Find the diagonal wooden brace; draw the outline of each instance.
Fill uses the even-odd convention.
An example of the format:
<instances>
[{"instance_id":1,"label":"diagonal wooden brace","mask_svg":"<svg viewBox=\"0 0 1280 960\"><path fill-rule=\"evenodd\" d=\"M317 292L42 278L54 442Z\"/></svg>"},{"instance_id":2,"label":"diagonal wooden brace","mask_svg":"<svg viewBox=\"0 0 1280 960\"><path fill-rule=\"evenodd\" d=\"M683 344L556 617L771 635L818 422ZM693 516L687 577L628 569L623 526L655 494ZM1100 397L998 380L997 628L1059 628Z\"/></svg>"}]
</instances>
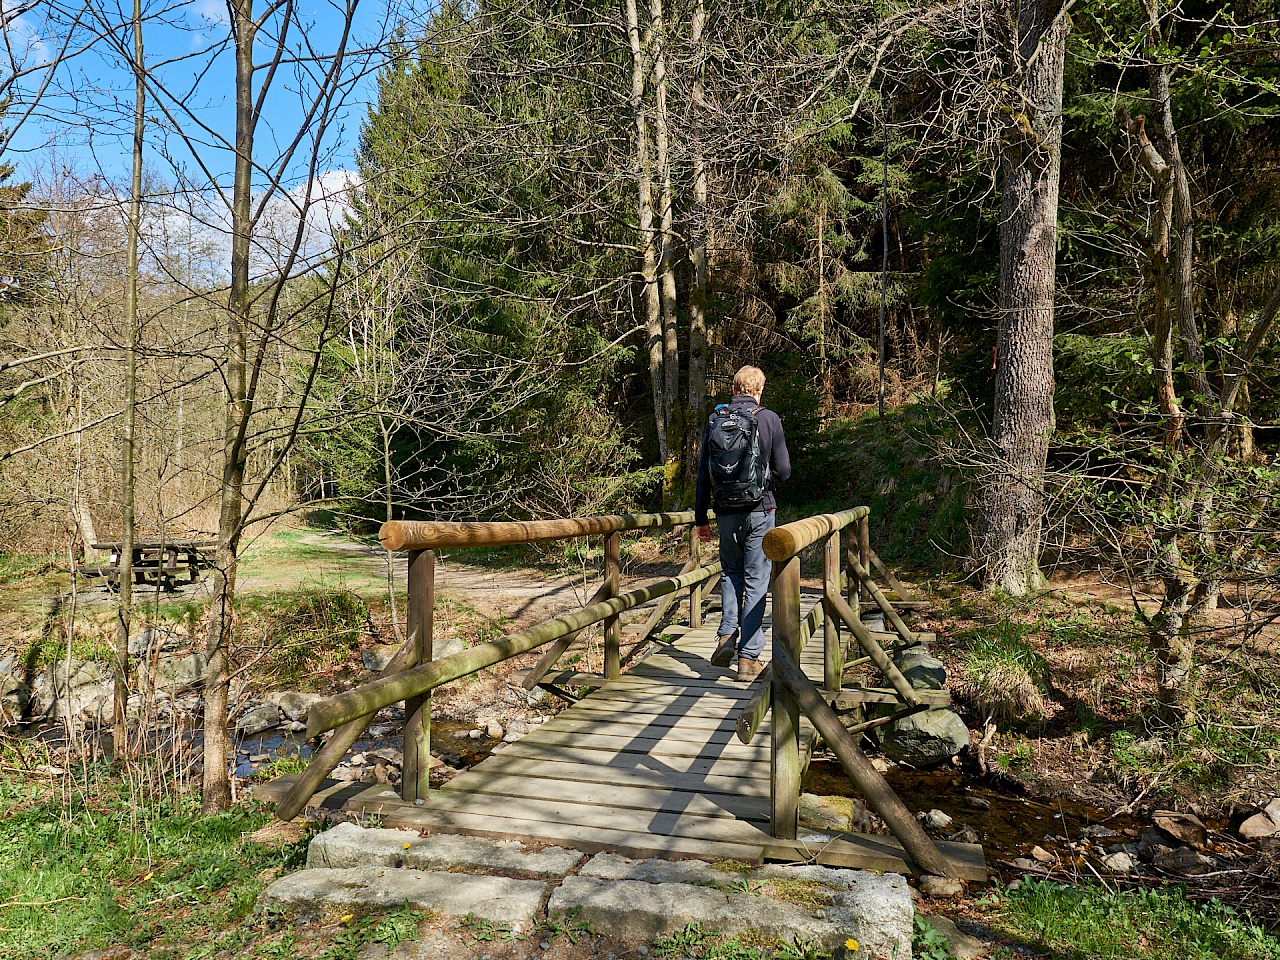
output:
<instances>
[{"instance_id":1,"label":"diagonal wooden brace","mask_svg":"<svg viewBox=\"0 0 1280 960\"><path fill-rule=\"evenodd\" d=\"M529 672L522 683L524 689L531 690L540 684L540 682L581 634L583 630L577 630L554 642ZM584 606L589 606L607 598L610 594L610 585L607 581L600 585Z\"/></svg>"},{"instance_id":2,"label":"diagonal wooden brace","mask_svg":"<svg viewBox=\"0 0 1280 960\"><path fill-rule=\"evenodd\" d=\"M877 642L859 618L855 616L845 599L838 593L832 593L827 596L830 605L847 625L860 645L876 666L908 705L915 706L921 702L913 687Z\"/></svg>"},{"instance_id":3,"label":"diagonal wooden brace","mask_svg":"<svg viewBox=\"0 0 1280 960\"><path fill-rule=\"evenodd\" d=\"M312 758L307 768L294 784L287 795L277 806L275 814L278 819L288 821L297 816L329 775L372 722L374 715L368 714L352 720L338 728L324 745ZM380 675L388 676L417 665L417 652L415 638L410 637L402 646Z\"/></svg>"},{"instance_id":4,"label":"diagonal wooden brace","mask_svg":"<svg viewBox=\"0 0 1280 960\"><path fill-rule=\"evenodd\" d=\"M957 868L937 847L902 801L859 748L856 737L846 730L838 716L825 701L816 687L801 670L788 651L780 645L774 645L773 675L791 692L803 713L807 716L875 812L882 818L921 872L949 877L958 877Z\"/></svg>"},{"instance_id":5,"label":"diagonal wooden brace","mask_svg":"<svg viewBox=\"0 0 1280 960\"><path fill-rule=\"evenodd\" d=\"M869 571L861 564L853 553L849 552L847 559L851 570L863 583L867 588L874 600L905 644L913 644L919 641L909 629L883 593L875 583Z\"/></svg>"}]
</instances>

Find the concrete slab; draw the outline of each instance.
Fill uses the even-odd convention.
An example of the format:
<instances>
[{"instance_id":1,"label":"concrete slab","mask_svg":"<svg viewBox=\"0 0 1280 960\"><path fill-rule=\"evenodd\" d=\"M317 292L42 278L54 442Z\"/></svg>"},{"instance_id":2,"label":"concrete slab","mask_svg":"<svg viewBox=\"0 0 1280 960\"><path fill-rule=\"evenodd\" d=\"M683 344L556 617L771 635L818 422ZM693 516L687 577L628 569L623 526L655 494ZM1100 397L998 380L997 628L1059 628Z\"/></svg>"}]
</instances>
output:
<instances>
[{"instance_id":1,"label":"concrete slab","mask_svg":"<svg viewBox=\"0 0 1280 960\"><path fill-rule=\"evenodd\" d=\"M549 917L578 911L577 918L590 924L593 929L623 940L648 940L668 936L695 922L724 935L757 937L791 943L795 939L816 942L831 950L851 939L859 942L858 957L910 957L911 900L903 878L877 878L867 874L867 880L888 881L845 889L833 885L825 906L813 909L753 892L740 892L692 883L607 880L582 875L568 878L553 893L547 907ZM656 861L637 861L632 873L649 873ZM811 878L775 876L772 880ZM597 863L597 872L610 865ZM726 881L732 883L735 875L729 874ZM812 886L805 891L813 899Z\"/></svg>"},{"instance_id":2,"label":"concrete slab","mask_svg":"<svg viewBox=\"0 0 1280 960\"><path fill-rule=\"evenodd\" d=\"M870 955L908 957L912 934L913 910L909 887L902 876L894 874L880 875L858 870L829 868L817 865L773 865L743 870L697 861L634 860L612 854L597 854L581 869L580 876L609 881L638 881L651 884L691 884L703 889L711 888L731 893L773 881L786 893L790 884L801 881L810 887L805 893L814 894L814 883L830 888L830 905L821 911L819 919L855 926L861 933L838 938L838 943L852 935L870 951Z\"/></svg>"},{"instance_id":3,"label":"concrete slab","mask_svg":"<svg viewBox=\"0 0 1280 960\"><path fill-rule=\"evenodd\" d=\"M348 868L372 866L443 870L457 869L476 872L506 873L538 878L559 878L574 870L586 857L579 852L556 847L531 849L514 840L497 840L444 833L421 838L415 831L363 828L351 823L343 823L314 837L308 848L307 867Z\"/></svg>"},{"instance_id":4,"label":"concrete slab","mask_svg":"<svg viewBox=\"0 0 1280 960\"><path fill-rule=\"evenodd\" d=\"M510 926L514 930L528 929L535 923L547 891L547 884L537 881L488 876L379 867L360 867L344 869L308 868L275 881L263 893L262 902L301 913L323 913L330 910L350 910L364 912L393 909L407 903L416 908L439 915L455 917L473 916Z\"/></svg>"}]
</instances>

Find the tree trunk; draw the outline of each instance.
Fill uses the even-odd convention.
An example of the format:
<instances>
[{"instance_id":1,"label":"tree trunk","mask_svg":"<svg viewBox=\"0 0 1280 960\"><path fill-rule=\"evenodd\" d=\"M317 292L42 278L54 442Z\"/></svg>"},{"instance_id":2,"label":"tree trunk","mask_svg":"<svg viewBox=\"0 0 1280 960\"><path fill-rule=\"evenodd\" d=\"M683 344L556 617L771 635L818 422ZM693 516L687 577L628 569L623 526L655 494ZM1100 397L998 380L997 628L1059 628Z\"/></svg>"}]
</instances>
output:
<instances>
[{"instance_id":1,"label":"tree trunk","mask_svg":"<svg viewBox=\"0 0 1280 960\"><path fill-rule=\"evenodd\" d=\"M141 209L143 144L145 129L145 65L143 61L142 15L141 0L134 0L133 19L135 102L128 240L127 247L125 306L125 397L122 428L121 463L122 541L119 567L119 600L114 672L113 721L113 750L118 755L128 755L127 705L129 686L129 641L132 617L132 598L135 491L134 476L136 411L137 404L138 256Z\"/></svg>"},{"instance_id":2,"label":"tree trunk","mask_svg":"<svg viewBox=\"0 0 1280 960\"><path fill-rule=\"evenodd\" d=\"M220 491L219 529L207 645L207 669L205 683L202 813L208 814L229 808L231 801L229 760L231 747L228 726L230 665L229 646L234 628L234 603L238 553L244 509L243 489L247 456L246 435L253 402L247 394L248 327L251 307L250 266L252 163L255 122L253 99L253 50L255 33L252 0L236 0L231 5L236 68L236 155L233 175L230 272L230 289L225 324L227 353L224 359L227 396L224 421L223 467Z\"/></svg>"},{"instance_id":3,"label":"tree trunk","mask_svg":"<svg viewBox=\"0 0 1280 960\"><path fill-rule=\"evenodd\" d=\"M1010 56L1025 71L1020 98L1012 104L1016 115L1029 110L1023 136L1013 132L1004 152L1001 231L1000 316L998 339L998 367L992 437L997 459L984 485L978 552L987 586L1021 596L1044 585L1039 563L1047 449L1054 427L1052 358L1063 70L1068 23L1065 16L1056 16L1059 4L1043 0L1021 6L1018 19L1019 49Z\"/></svg>"},{"instance_id":4,"label":"tree trunk","mask_svg":"<svg viewBox=\"0 0 1280 960\"><path fill-rule=\"evenodd\" d=\"M1157 564L1164 590L1161 608L1152 621L1149 640L1156 662L1158 695L1167 721L1176 722L1180 716L1188 715L1191 705L1194 641L1187 615L1193 586L1183 566L1175 528L1157 538L1158 551Z\"/></svg>"},{"instance_id":5,"label":"tree trunk","mask_svg":"<svg viewBox=\"0 0 1280 960\"><path fill-rule=\"evenodd\" d=\"M676 307L674 208L671 163L665 49L665 26L661 0L651 0L650 5L653 68L652 72L655 102L654 119L654 158L659 186L659 250L658 277L663 336L663 413L668 433L664 480L664 503L668 508L674 504L674 487L678 478L682 420L677 409L680 367Z\"/></svg>"},{"instance_id":6,"label":"tree trunk","mask_svg":"<svg viewBox=\"0 0 1280 960\"><path fill-rule=\"evenodd\" d=\"M654 223L652 197L652 175L649 156L649 139L645 106L646 74L646 58L641 40L636 0L625 0L624 8L632 68L630 100L634 134L634 153L639 239L641 249L643 296L652 396L660 462L667 463L669 429L664 398L665 385L663 363L664 339L658 279L657 238Z\"/></svg>"},{"instance_id":7,"label":"tree trunk","mask_svg":"<svg viewBox=\"0 0 1280 960\"><path fill-rule=\"evenodd\" d=\"M390 430L386 417L379 413L379 424L382 440L383 466L385 490L385 519L388 523L394 520L393 465L391 453ZM400 627L396 603L394 553L390 550L385 550L387 592L388 590L388 605L393 633L397 639L403 639Z\"/></svg>"},{"instance_id":8,"label":"tree trunk","mask_svg":"<svg viewBox=\"0 0 1280 960\"><path fill-rule=\"evenodd\" d=\"M696 478L707 400L707 330L709 214L708 205L708 174L701 139L704 128L701 122L705 108L705 46L703 37L707 16L704 0L696 0L692 21L690 39L696 61L696 70L692 93L696 132L693 161L693 208L691 220L692 257L694 270L694 282L690 298L690 317L686 444L686 474Z\"/></svg>"},{"instance_id":9,"label":"tree trunk","mask_svg":"<svg viewBox=\"0 0 1280 960\"><path fill-rule=\"evenodd\" d=\"M819 202L817 221L818 322L819 356L821 395L821 404L819 412L822 416L830 415L834 406L834 390L827 352L828 306L825 278L825 233L826 213L824 200Z\"/></svg>"}]
</instances>

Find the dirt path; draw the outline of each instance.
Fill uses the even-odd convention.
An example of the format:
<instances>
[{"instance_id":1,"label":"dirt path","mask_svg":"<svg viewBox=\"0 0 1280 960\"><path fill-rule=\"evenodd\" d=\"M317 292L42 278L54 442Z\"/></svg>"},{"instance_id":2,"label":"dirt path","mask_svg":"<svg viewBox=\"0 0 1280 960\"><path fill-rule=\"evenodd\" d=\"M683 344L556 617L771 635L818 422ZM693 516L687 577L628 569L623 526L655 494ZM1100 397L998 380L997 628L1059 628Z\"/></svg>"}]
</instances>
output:
<instances>
[{"instance_id":1,"label":"dirt path","mask_svg":"<svg viewBox=\"0 0 1280 960\"><path fill-rule=\"evenodd\" d=\"M553 576L531 569L493 569L454 560L446 556L437 558L435 572L437 590L449 592L473 607L488 620L503 617L518 624L537 622L558 611L584 604L594 590L600 575L594 570L582 575ZM357 563L370 578L385 578L385 553L378 547L323 534L301 537L303 543L334 552L345 558L344 567ZM408 557L400 552L393 559L397 585L404 585L407 579Z\"/></svg>"}]
</instances>

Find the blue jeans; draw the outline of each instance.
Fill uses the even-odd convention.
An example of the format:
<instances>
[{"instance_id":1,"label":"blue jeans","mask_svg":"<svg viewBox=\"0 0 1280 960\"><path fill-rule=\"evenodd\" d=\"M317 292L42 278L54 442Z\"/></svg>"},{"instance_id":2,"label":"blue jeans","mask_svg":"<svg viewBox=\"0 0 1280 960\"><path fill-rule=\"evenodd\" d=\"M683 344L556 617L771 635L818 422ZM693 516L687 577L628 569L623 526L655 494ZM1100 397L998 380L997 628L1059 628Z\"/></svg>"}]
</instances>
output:
<instances>
[{"instance_id":1,"label":"blue jeans","mask_svg":"<svg viewBox=\"0 0 1280 960\"><path fill-rule=\"evenodd\" d=\"M719 636L739 635L738 652L740 658L759 660L765 645L762 623L771 575L771 562L765 555L762 544L765 534L774 527L775 512L760 510L750 513L721 515L717 517L719 534L719 555L722 566L722 614Z\"/></svg>"}]
</instances>

